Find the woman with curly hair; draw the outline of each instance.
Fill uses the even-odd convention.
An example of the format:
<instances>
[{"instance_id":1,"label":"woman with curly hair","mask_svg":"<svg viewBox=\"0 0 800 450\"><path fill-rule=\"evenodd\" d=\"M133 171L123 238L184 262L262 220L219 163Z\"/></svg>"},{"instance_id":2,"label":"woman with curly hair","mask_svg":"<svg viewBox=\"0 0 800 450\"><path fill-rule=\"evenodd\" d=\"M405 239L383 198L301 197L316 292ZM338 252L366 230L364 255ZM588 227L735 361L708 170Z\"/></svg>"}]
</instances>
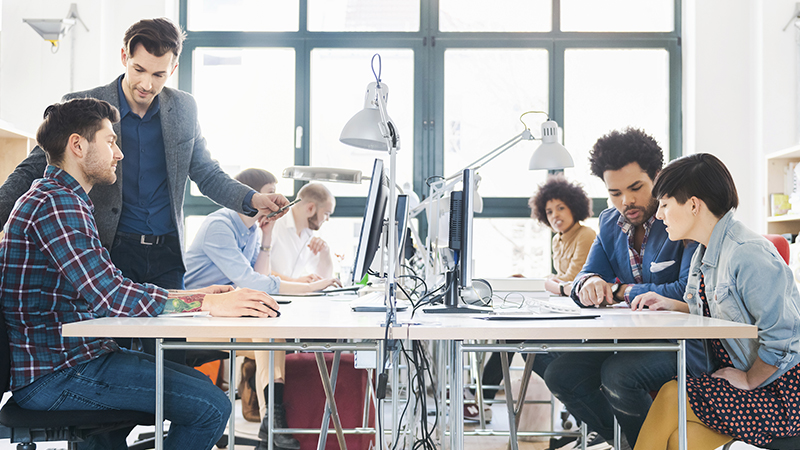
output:
<instances>
[{"instance_id":1,"label":"woman with curly hair","mask_svg":"<svg viewBox=\"0 0 800 450\"><path fill-rule=\"evenodd\" d=\"M568 296L571 288L571 282L583 267L596 234L591 228L584 226L580 222L591 216L591 200L581 186L570 182L560 175L552 175L529 201L533 217L543 224L551 227L555 233L552 242L552 253L553 263L556 273L547 278L545 285L546 291L563 296Z\"/></svg>"}]
</instances>

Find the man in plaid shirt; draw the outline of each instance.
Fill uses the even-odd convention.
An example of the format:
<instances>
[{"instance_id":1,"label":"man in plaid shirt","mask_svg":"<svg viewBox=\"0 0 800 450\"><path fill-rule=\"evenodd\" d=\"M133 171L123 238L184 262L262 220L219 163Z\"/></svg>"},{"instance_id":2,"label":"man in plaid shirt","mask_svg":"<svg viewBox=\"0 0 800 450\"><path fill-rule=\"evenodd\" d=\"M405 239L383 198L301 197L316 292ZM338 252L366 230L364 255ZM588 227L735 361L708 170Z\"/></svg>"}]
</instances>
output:
<instances>
[{"instance_id":1,"label":"man in plaid shirt","mask_svg":"<svg viewBox=\"0 0 800 450\"><path fill-rule=\"evenodd\" d=\"M37 180L17 202L5 227L5 235L0 245L0 305L8 331L12 361L10 386L15 400L22 408L38 410L124 409L155 412L155 364L153 356L122 349L110 338L65 337L61 333L61 324L107 316L154 316L177 311L200 310L219 316L242 316L273 317L277 315L278 304L264 292L217 286L191 291L168 291L151 284L137 284L124 277L112 263L107 250L101 245L93 215L93 204L87 195L94 185L115 183L115 167L123 157L111 124L119 120L118 110L106 102L87 98L49 106L37 134L37 141L47 154L49 164L42 179ZM165 449L211 449L223 432L232 407L228 398L201 373L186 366L165 362L165 417L171 421L170 433L165 441ZM94 437L85 448L124 448L128 429Z\"/></svg>"}]
</instances>

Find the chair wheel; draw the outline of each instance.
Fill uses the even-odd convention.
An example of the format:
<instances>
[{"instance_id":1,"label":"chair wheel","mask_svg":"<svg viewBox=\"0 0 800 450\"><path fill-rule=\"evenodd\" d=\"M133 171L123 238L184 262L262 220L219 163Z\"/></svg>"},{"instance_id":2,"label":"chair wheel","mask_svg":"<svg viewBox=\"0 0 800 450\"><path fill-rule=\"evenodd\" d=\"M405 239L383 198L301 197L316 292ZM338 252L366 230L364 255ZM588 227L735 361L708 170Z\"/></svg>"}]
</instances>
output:
<instances>
[{"instance_id":1,"label":"chair wheel","mask_svg":"<svg viewBox=\"0 0 800 450\"><path fill-rule=\"evenodd\" d=\"M567 431L571 429L572 429L573 423L569 420L565 420L567 421L562 421L561 425L563 430Z\"/></svg>"}]
</instances>

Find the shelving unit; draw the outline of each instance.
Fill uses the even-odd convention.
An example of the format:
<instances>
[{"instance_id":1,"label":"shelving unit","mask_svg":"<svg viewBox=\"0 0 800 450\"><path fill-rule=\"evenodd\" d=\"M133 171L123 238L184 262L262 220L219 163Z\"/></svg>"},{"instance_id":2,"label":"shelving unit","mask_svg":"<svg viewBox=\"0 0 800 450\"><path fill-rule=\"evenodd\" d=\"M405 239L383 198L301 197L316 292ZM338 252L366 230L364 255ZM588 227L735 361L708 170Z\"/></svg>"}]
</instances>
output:
<instances>
[{"instance_id":1,"label":"shelving unit","mask_svg":"<svg viewBox=\"0 0 800 450\"><path fill-rule=\"evenodd\" d=\"M791 162L800 162L800 144L789 148L771 153L766 156L767 177L766 178L767 187L766 194L767 208L771 213L770 194L784 194L784 178L787 165ZM767 217L767 233L772 234L782 234L789 233L796 234L800 233L800 214L794 214L790 213L785 215Z\"/></svg>"},{"instance_id":2,"label":"shelving unit","mask_svg":"<svg viewBox=\"0 0 800 450\"><path fill-rule=\"evenodd\" d=\"M20 162L26 157L28 153L35 145L35 138L31 135L18 130L6 122L0 120L0 183L2 183Z\"/></svg>"}]
</instances>

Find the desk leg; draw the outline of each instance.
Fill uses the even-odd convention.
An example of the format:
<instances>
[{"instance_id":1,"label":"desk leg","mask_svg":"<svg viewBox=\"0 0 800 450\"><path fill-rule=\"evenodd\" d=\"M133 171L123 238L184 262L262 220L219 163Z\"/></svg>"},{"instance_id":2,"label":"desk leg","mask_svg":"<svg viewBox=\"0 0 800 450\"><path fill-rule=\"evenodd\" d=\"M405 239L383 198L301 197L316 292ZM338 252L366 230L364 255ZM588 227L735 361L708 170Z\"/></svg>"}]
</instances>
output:
<instances>
[{"instance_id":1,"label":"desk leg","mask_svg":"<svg viewBox=\"0 0 800 450\"><path fill-rule=\"evenodd\" d=\"M155 341L156 347L155 351L156 369L156 401L155 424L156 429L155 444L155 450L163 450L163 445L164 431L163 427L164 419L163 403L164 375L163 343L163 339L159 338Z\"/></svg>"},{"instance_id":2,"label":"desk leg","mask_svg":"<svg viewBox=\"0 0 800 450\"><path fill-rule=\"evenodd\" d=\"M511 450L518 450L516 423L516 419L514 411L514 407L513 392L511 384L509 365L508 354L507 352L501 352L501 362L504 382L504 386L509 423L509 443ZM522 402L522 397L517 401Z\"/></svg>"},{"instance_id":3,"label":"desk leg","mask_svg":"<svg viewBox=\"0 0 800 450\"><path fill-rule=\"evenodd\" d=\"M330 378L328 374L323 354L319 352L315 352L315 355L323 386L331 413L339 444L339 448L342 450L346 450L346 444L337 408L335 402Z\"/></svg>"},{"instance_id":4,"label":"desk leg","mask_svg":"<svg viewBox=\"0 0 800 450\"><path fill-rule=\"evenodd\" d=\"M451 348L451 378L450 401L450 432L451 450L460 450L464 448L463 421L463 364L462 341L458 340L453 340Z\"/></svg>"},{"instance_id":5,"label":"desk leg","mask_svg":"<svg viewBox=\"0 0 800 450\"><path fill-rule=\"evenodd\" d=\"M446 433L447 403L446 392L448 383L447 367L448 363L451 359L449 355L450 346L448 341L440 340L436 342L437 353L436 351L437 370L436 373L436 397L438 404L438 419L437 423L438 441L442 449L446 449Z\"/></svg>"},{"instance_id":6,"label":"desk leg","mask_svg":"<svg viewBox=\"0 0 800 450\"><path fill-rule=\"evenodd\" d=\"M236 351L233 349L228 352L230 353L229 360L229 396L232 407L231 414L229 421L228 435L229 449L231 450L235 450L235 423L236 419L235 408L235 388L234 390L236 375ZM235 343L237 339L233 338L229 341Z\"/></svg>"},{"instance_id":7,"label":"desk leg","mask_svg":"<svg viewBox=\"0 0 800 450\"><path fill-rule=\"evenodd\" d=\"M679 347L677 356L678 382L679 422L678 426L679 436L679 450L687 450L688 446L687 439L687 413L686 409L687 405L686 366L686 340L678 340Z\"/></svg>"},{"instance_id":8,"label":"desk leg","mask_svg":"<svg viewBox=\"0 0 800 450\"><path fill-rule=\"evenodd\" d=\"M268 387L267 418L274 418L275 410L275 395L274 391L275 379L275 370L274 351L270 351L269 356L269 382ZM273 450L274 429L273 426L274 420L268 420L268 450ZM275 342L273 338L268 341L271 343Z\"/></svg>"},{"instance_id":9,"label":"desk leg","mask_svg":"<svg viewBox=\"0 0 800 450\"><path fill-rule=\"evenodd\" d=\"M327 435L331 414L331 408L329 404L326 404L325 412L324 412L317 446L318 450L324 450L327 439ZM331 379L332 392L335 399L336 380L338 373L341 351L334 351L334 357L330 379Z\"/></svg>"}]
</instances>

